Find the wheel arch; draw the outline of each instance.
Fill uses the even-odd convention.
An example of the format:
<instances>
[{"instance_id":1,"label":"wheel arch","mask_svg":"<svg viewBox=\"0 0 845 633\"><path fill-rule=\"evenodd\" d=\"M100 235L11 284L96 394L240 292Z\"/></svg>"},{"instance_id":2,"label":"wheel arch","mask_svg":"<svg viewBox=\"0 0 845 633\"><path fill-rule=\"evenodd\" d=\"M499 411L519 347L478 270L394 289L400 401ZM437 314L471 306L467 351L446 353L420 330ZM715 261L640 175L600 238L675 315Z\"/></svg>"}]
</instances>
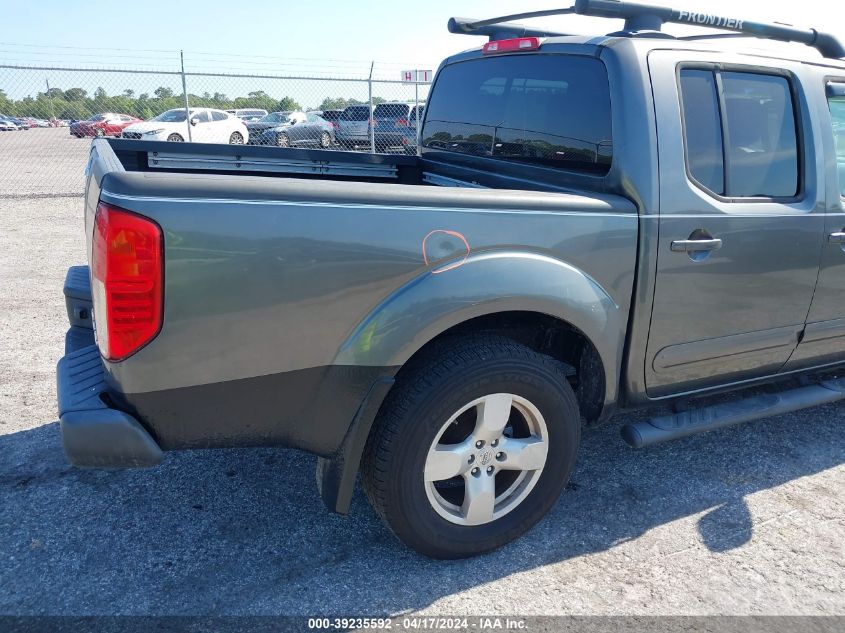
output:
<instances>
[{"instance_id":1,"label":"wheel arch","mask_svg":"<svg viewBox=\"0 0 845 633\"><path fill-rule=\"evenodd\" d=\"M550 332L566 332L569 338L590 353L586 360L603 374L602 409L616 402L624 340L626 317L608 292L586 273L567 263L548 256L524 253L498 253L469 258L459 266L428 270L396 290L368 314L351 333L337 353L333 364L379 366L400 368L443 337L467 331L500 331L521 336L522 343L529 340L526 335L538 336ZM565 362L581 359L568 356L555 346L545 349Z\"/></svg>"}]
</instances>

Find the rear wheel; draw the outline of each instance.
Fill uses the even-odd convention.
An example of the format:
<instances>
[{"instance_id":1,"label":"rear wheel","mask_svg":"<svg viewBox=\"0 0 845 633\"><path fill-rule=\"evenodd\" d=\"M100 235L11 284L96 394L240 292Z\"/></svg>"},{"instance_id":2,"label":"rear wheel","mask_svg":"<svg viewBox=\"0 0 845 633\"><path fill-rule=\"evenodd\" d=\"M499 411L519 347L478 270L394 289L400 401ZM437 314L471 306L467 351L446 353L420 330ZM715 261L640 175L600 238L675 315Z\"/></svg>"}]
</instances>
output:
<instances>
[{"instance_id":1,"label":"rear wheel","mask_svg":"<svg viewBox=\"0 0 845 633\"><path fill-rule=\"evenodd\" d=\"M183 142L184 140L182 136L180 134L176 133L172 133L167 137L167 141L174 142Z\"/></svg>"},{"instance_id":2,"label":"rear wheel","mask_svg":"<svg viewBox=\"0 0 845 633\"><path fill-rule=\"evenodd\" d=\"M285 147L285 148L290 146L290 139L287 134L282 132L277 134L276 139L276 145L279 147Z\"/></svg>"},{"instance_id":3,"label":"rear wheel","mask_svg":"<svg viewBox=\"0 0 845 633\"><path fill-rule=\"evenodd\" d=\"M230 136L229 140L229 144L244 144L244 140L243 135L239 132L233 132Z\"/></svg>"},{"instance_id":4,"label":"rear wheel","mask_svg":"<svg viewBox=\"0 0 845 633\"><path fill-rule=\"evenodd\" d=\"M321 148L326 148L330 147L331 143L331 136L328 132L325 131L321 134L319 142Z\"/></svg>"},{"instance_id":5,"label":"rear wheel","mask_svg":"<svg viewBox=\"0 0 845 633\"><path fill-rule=\"evenodd\" d=\"M381 409L365 449L362 465L363 485L376 512L402 541L423 554L438 558L462 558L492 550L520 536L547 513L565 486L574 467L580 435L580 420L576 398L566 379L566 367L559 362L504 337L491 335L453 342L403 370Z\"/></svg>"}]
</instances>

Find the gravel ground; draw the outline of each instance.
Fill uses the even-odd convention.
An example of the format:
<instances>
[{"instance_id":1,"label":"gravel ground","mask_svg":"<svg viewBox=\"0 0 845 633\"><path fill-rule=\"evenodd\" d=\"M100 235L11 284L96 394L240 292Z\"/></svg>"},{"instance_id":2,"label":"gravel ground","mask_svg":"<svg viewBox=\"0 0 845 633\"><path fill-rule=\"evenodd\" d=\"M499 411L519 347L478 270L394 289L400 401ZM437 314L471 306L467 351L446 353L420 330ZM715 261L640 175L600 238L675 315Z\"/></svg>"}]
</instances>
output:
<instances>
[{"instance_id":1,"label":"gravel ground","mask_svg":"<svg viewBox=\"0 0 845 633\"><path fill-rule=\"evenodd\" d=\"M46 196L60 194L81 194L84 186L84 168L87 161L90 139L81 139L71 136L68 127L60 128L34 128L26 131L0 132L0 198L12 196L29 195Z\"/></svg>"},{"instance_id":2,"label":"gravel ground","mask_svg":"<svg viewBox=\"0 0 845 633\"><path fill-rule=\"evenodd\" d=\"M543 522L516 543L473 561L437 562L421 558L400 545L377 520L358 491L349 518L333 516L324 509L315 490L313 457L289 450L219 450L170 454L159 468L143 471L83 471L70 468L63 459L56 416L54 366L61 353L66 322L61 287L66 267L84 261L81 198L0 199L0 458L0 614L215 614L371 615L416 612L439 614L845 614L845 406L830 405L638 451L625 447L617 432L625 417L586 433L573 483Z\"/></svg>"}]
</instances>

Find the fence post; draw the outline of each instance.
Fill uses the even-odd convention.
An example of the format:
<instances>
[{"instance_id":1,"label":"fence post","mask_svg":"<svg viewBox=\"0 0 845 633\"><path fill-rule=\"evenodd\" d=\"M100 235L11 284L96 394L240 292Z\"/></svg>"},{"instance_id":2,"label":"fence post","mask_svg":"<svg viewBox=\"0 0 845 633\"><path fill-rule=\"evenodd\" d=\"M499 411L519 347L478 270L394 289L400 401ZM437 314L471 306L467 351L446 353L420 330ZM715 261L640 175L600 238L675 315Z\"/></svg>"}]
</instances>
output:
<instances>
[{"instance_id":1,"label":"fence post","mask_svg":"<svg viewBox=\"0 0 845 633\"><path fill-rule=\"evenodd\" d=\"M374 122L373 115L374 110L373 105L372 77L374 64L372 60L368 81L369 95L368 102L369 100L369 109L370 113L368 117L368 124L371 148L370 152L374 154L375 150Z\"/></svg>"},{"instance_id":2,"label":"fence post","mask_svg":"<svg viewBox=\"0 0 845 633\"><path fill-rule=\"evenodd\" d=\"M50 116L51 122L54 117L54 113L52 101L52 97L50 91L49 79L45 78L46 85L47 89L46 97L47 95L50 111Z\"/></svg>"},{"instance_id":3,"label":"fence post","mask_svg":"<svg viewBox=\"0 0 845 633\"><path fill-rule=\"evenodd\" d=\"M415 71L415 121L416 127L415 131L416 143L416 154L420 156L420 150L419 146L420 140L420 121L419 98L419 75L418 71Z\"/></svg>"},{"instance_id":4,"label":"fence post","mask_svg":"<svg viewBox=\"0 0 845 633\"><path fill-rule=\"evenodd\" d=\"M185 108L188 137L188 142L192 142L192 135L190 119L189 100L186 85L186 79L184 65L184 55L182 50L180 50L181 74L183 92Z\"/></svg>"}]
</instances>

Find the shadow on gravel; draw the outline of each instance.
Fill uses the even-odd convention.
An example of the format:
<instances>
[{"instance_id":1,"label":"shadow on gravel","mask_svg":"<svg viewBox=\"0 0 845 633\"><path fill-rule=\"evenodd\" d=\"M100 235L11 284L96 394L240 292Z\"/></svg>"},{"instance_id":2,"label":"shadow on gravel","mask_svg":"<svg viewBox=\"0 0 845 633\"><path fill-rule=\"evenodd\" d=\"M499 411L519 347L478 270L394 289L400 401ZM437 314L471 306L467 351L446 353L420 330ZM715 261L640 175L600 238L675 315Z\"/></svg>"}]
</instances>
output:
<instances>
[{"instance_id":1,"label":"shadow on gravel","mask_svg":"<svg viewBox=\"0 0 845 633\"><path fill-rule=\"evenodd\" d=\"M664 523L696 513L707 512L698 524L702 539L709 549L723 552L750 540L754 527L743 497L845 462L844 408L831 405L639 451L627 448L619 438L616 423L585 433L579 465L570 487L543 522L516 543L480 559L446 562L427 560L402 547L376 519L359 490L348 518L330 515L319 501L314 480L315 458L292 451L274 449L198 451L169 455L162 467L145 471L79 471L65 465L56 423L0 438L0 614L361 614L395 613L424 607L439 598L525 570L608 549Z\"/></svg>"}]
</instances>

